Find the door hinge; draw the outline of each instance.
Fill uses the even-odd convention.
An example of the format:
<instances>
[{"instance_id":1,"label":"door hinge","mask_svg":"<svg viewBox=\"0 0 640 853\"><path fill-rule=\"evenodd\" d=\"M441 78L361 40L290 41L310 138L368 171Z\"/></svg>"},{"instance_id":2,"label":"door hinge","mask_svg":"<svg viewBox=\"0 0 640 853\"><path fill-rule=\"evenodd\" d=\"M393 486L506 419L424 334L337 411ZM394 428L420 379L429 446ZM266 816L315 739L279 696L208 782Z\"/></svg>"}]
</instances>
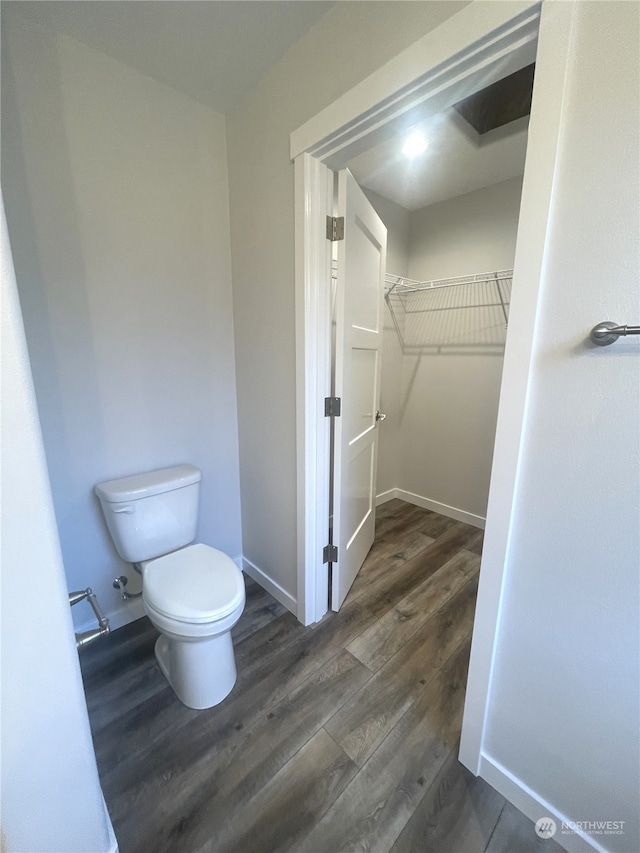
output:
<instances>
[{"instance_id":1,"label":"door hinge","mask_svg":"<svg viewBox=\"0 0 640 853\"><path fill-rule=\"evenodd\" d=\"M339 417L341 414L341 397L326 397L324 400L325 405L324 412L324 417Z\"/></svg>"},{"instance_id":2,"label":"door hinge","mask_svg":"<svg viewBox=\"0 0 640 853\"><path fill-rule=\"evenodd\" d=\"M327 216L326 223L326 233L327 239L333 242L336 241L340 241L344 240L344 217L335 217Z\"/></svg>"},{"instance_id":3,"label":"door hinge","mask_svg":"<svg viewBox=\"0 0 640 853\"><path fill-rule=\"evenodd\" d=\"M334 545L328 545L323 548L323 563L333 563L337 562L338 558L338 547Z\"/></svg>"}]
</instances>

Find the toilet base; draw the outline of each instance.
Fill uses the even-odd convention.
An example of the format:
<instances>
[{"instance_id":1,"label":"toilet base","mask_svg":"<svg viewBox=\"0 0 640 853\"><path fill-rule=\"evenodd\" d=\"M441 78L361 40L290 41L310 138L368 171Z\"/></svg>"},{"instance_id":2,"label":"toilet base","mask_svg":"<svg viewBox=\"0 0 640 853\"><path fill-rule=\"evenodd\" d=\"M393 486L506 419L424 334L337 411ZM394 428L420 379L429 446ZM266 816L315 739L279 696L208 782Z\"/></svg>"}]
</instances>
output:
<instances>
[{"instance_id":1,"label":"toilet base","mask_svg":"<svg viewBox=\"0 0 640 853\"><path fill-rule=\"evenodd\" d=\"M191 641L176 640L161 634L155 645L155 654L159 667L180 701L188 707L198 710L209 708L218 704L226 698L234 687L237 676L233 646L230 630L213 637Z\"/></svg>"}]
</instances>

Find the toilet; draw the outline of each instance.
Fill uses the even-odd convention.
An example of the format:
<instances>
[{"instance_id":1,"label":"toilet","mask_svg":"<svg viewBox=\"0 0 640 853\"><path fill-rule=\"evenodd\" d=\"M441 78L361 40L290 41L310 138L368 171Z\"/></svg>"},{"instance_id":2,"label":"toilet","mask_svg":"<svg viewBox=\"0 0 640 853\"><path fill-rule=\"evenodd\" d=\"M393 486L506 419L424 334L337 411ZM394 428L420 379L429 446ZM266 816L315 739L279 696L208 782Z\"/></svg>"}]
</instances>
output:
<instances>
[{"instance_id":1,"label":"toilet","mask_svg":"<svg viewBox=\"0 0 640 853\"><path fill-rule=\"evenodd\" d=\"M160 634L155 646L155 655L160 668L179 699L191 709L204 709L219 704L232 690L237 676L233 646L230 632L242 613L245 605L245 590L242 572L228 555L205 544L192 544L196 531L201 473L193 464L181 465L101 483L95 487L111 537L119 555L140 569L143 580L142 599L145 612Z\"/></svg>"}]
</instances>

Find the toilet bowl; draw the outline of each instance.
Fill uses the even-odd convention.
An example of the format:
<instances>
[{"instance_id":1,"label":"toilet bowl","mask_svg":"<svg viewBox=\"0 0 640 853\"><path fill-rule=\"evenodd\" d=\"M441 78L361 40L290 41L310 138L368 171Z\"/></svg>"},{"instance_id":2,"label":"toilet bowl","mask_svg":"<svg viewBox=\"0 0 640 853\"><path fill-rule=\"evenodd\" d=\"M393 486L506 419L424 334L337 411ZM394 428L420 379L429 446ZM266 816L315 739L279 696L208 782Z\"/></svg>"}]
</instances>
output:
<instances>
[{"instance_id":1,"label":"toilet bowl","mask_svg":"<svg viewBox=\"0 0 640 853\"><path fill-rule=\"evenodd\" d=\"M98 484L95 488L115 547L122 559L140 566L143 579L142 601L145 612L160 634L154 649L159 667L179 699L187 706L196 709L205 709L220 703L232 690L237 676L232 640L230 632L242 614L245 602L245 590L242 572L228 555L206 544L192 544L195 537L201 473L194 465L185 464L119 479Z\"/></svg>"},{"instance_id":2,"label":"toilet bowl","mask_svg":"<svg viewBox=\"0 0 640 853\"><path fill-rule=\"evenodd\" d=\"M203 709L219 704L232 691L237 675L230 631L242 614L245 603L245 589L241 571L227 555L205 544L195 544L143 564L143 606L146 614L161 635L156 642L155 653L160 669L180 700L190 708Z\"/></svg>"}]
</instances>

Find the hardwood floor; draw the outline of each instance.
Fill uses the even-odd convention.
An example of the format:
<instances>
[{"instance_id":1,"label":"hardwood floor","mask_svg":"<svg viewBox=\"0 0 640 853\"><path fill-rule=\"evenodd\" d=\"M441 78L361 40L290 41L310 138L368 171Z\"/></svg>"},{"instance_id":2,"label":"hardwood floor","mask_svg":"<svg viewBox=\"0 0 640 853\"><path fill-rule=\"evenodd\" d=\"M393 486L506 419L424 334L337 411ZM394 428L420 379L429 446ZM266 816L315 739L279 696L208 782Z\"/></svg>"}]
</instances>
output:
<instances>
[{"instance_id":1,"label":"hardwood floor","mask_svg":"<svg viewBox=\"0 0 640 853\"><path fill-rule=\"evenodd\" d=\"M394 499L378 509L375 543L339 614L330 614L314 628L306 628L258 585L247 579L247 606L234 631L238 680L230 696L218 708L193 712L177 700L156 665L152 649L157 635L147 619L138 620L81 652L88 707L103 790L122 853L224 853L375 851L379 853L507 853L559 852L561 848L534 835L533 824L490 787L460 766L457 757L482 539L480 530Z\"/></svg>"}]
</instances>

